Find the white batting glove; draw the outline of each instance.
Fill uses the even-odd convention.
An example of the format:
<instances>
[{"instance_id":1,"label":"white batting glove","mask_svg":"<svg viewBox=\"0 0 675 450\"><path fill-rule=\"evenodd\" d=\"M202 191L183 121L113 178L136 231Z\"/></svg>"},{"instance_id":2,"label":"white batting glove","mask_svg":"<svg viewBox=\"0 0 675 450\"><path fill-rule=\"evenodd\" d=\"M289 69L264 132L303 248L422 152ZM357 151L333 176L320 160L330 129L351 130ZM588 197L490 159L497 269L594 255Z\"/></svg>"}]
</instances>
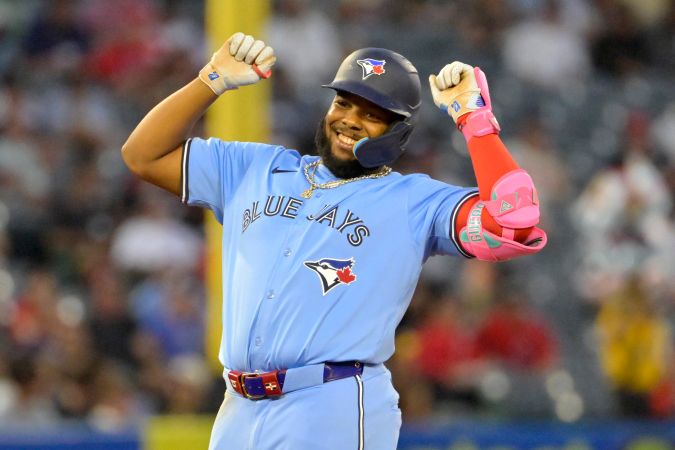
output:
<instances>
[{"instance_id":1,"label":"white batting glove","mask_svg":"<svg viewBox=\"0 0 675 450\"><path fill-rule=\"evenodd\" d=\"M450 115L456 124L460 116L475 111L480 108L486 106L486 101L481 95L481 91L476 79L474 67L458 61L447 65L440 71L438 75L430 75L429 80L432 95L435 104L442 110Z\"/></svg>"},{"instance_id":2,"label":"white batting glove","mask_svg":"<svg viewBox=\"0 0 675 450\"><path fill-rule=\"evenodd\" d=\"M199 73L199 79L205 83L215 94L220 95L228 90L255 83L262 79L268 78L271 74L271 68L276 60L273 48L266 45L262 40L255 40L252 36L239 32L233 35L215 52L210 60Z\"/></svg>"}]
</instances>

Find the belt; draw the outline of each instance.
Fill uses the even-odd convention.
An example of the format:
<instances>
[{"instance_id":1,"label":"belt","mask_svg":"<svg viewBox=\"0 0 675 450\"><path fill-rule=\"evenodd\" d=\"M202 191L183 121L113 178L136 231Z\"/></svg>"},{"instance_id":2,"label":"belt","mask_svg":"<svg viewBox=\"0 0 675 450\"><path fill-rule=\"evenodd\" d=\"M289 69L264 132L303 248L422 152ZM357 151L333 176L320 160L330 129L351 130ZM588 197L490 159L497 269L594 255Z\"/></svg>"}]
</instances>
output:
<instances>
[{"instance_id":1,"label":"belt","mask_svg":"<svg viewBox=\"0 0 675 450\"><path fill-rule=\"evenodd\" d=\"M228 379L230 384L235 391L244 397L253 400L278 397L285 393L312 385L321 384L321 381L284 390L284 384L286 377L290 375L295 371L300 372L303 368L297 368L295 369L285 369L268 372L245 372L230 370L226 370ZM356 361L349 361L347 362L328 362L323 364L323 383L363 374L363 363Z\"/></svg>"}]
</instances>

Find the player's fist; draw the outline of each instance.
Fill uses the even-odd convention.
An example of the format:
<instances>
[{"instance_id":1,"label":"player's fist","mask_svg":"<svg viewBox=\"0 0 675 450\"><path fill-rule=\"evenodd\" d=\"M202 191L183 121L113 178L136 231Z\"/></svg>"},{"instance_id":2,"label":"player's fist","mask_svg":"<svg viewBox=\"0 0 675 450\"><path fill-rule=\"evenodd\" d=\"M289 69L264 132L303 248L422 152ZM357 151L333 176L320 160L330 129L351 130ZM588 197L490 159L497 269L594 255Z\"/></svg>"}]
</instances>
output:
<instances>
[{"instance_id":1,"label":"player's fist","mask_svg":"<svg viewBox=\"0 0 675 450\"><path fill-rule=\"evenodd\" d=\"M213 92L219 95L228 90L255 83L263 78L268 78L271 74L271 68L276 60L273 49L260 40L256 40L251 36L238 32L233 35L215 52L210 60L199 73L199 78L210 87Z\"/></svg>"},{"instance_id":2,"label":"player's fist","mask_svg":"<svg viewBox=\"0 0 675 450\"><path fill-rule=\"evenodd\" d=\"M462 132L467 140L471 137L484 135L499 132L500 128L493 114L489 90L484 72L478 68L456 61L447 65L436 75L430 75L429 80L432 96L435 104L442 110L451 116Z\"/></svg>"},{"instance_id":3,"label":"player's fist","mask_svg":"<svg viewBox=\"0 0 675 450\"><path fill-rule=\"evenodd\" d=\"M485 83L485 93L482 92L477 79L477 71L484 76L481 70L461 62L457 61L447 65L436 75L430 75L429 81L434 103L442 110L450 115L457 124L459 118L465 114L475 111L480 108L486 106L486 96L489 103L489 92L487 92L487 83Z\"/></svg>"}]
</instances>

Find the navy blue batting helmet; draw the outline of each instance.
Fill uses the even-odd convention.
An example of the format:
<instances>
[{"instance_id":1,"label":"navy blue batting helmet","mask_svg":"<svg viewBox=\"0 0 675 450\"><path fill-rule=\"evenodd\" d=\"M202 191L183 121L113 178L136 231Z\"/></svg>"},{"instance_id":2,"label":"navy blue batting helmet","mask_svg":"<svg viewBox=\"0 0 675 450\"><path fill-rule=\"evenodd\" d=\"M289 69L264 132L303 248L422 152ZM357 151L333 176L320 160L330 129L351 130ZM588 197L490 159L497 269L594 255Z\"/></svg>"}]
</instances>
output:
<instances>
[{"instance_id":1,"label":"navy blue batting helmet","mask_svg":"<svg viewBox=\"0 0 675 450\"><path fill-rule=\"evenodd\" d=\"M419 108L421 101L420 95L421 87L417 70L408 59L397 53L386 49L378 48L365 48L356 51L347 56L340 66L333 81L329 84L323 86L338 91L342 91L357 95L385 109L407 118L412 117Z\"/></svg>"},{"instance_id":2,"label":"navy blue batting helmet","mask_svg":"<svg viewBox=\"0 0 675 450\"><path fill-rule=\"evenodd\" d=\"M392 163L402 154L413 128L410 119L415 115L421 104L421 86L417 70L408 59L393 51L380 48L365 48L356 51L347 56L340 66L333 81L329 84L322 86L341 92L346 92L359 96L384 109L401 116L401 120L394 122L386 133L379 137L371 139L365 139L358 141L353 150L356 158L362 166L370 168Z\"/></svg>"}]
</instances>

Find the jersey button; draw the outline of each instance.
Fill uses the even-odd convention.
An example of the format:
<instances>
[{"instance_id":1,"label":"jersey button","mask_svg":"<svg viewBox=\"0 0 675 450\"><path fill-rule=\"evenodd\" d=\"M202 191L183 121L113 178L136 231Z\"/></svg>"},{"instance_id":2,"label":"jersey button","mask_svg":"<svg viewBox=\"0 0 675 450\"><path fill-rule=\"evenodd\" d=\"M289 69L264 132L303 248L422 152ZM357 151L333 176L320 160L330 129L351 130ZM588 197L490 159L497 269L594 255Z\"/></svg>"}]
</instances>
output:
<instances>
[{"instance_id":1,"label":"jersey button","mask_svg":"<svg viewBox=\"0 0 675 450\"><path fill-rule=\"evenodd\" d=\"M322 193L321 192L317 192L315 195L316 198L320 198L322 195Z\"/></svg>"},{"instance_id":2,"label":"jersey button","mask_svg":"<svg viewBox=\"0 0 675 450\"><path fill-rule=\"evenodd\" d=\"M259 336L258 335L255 339L255 345L259 347L260 346L262 345L262 338Z\"/></svg>"},{"instance_id":3,"label":"jersey button","mask_svg":"<svg viewBox=\"0 0 675 450\"><path fill-rule=\"evenodd\" d=\"M286 249L283 253L286 257L290 256L292 254L292 250L290 249Z\"/></svg>"},{"instance_id":4,"label":"jersey button","mask_svg":"<svg viewBox=\"0 0 675 450\"><path fill-rule=\"evenodd\" d=\"M267 298L270 299L276 298L275 297L275 292L272 290L270 290L267 294Z\"/></svg>"}]
</instances>

